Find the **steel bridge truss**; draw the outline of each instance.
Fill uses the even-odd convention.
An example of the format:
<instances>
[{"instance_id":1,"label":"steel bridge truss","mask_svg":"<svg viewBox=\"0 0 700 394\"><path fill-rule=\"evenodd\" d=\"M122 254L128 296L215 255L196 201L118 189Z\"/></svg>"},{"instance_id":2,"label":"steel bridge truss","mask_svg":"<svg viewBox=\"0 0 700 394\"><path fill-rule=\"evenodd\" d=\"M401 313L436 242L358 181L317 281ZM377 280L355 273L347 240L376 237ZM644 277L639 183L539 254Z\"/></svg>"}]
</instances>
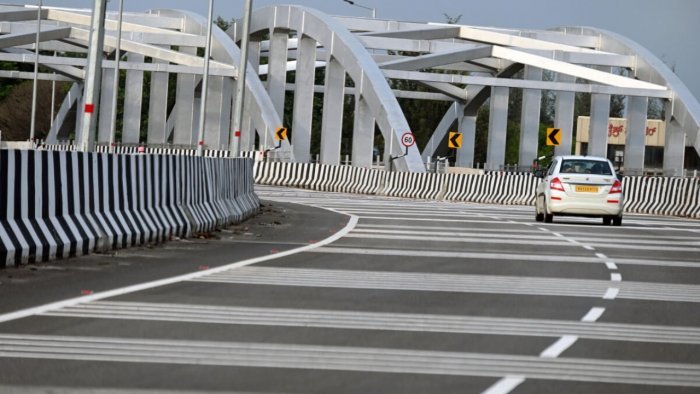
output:
<instances>
[{"instance_id":1,"label":"steel bridge truss","mask_svg":"<svg viewBox=\"0 0 700 394\"><path fill-rule=\"evenodd\" d=\"M280 160L310 162L313 127L321 130L320 162L339 165L344 141L355 166L371 167L376 133L380 133L385 142L385 156L400 157L394 161L396 170L425 172L425 162L444 150L448 130L463 132L463 147L457 151L456 164L465 167L473 167L477 112L482 105L490 105L486 169L497 169L504 164L509 96L511 89L522 89L519 165L527 166L537 157L542 91L555 92L555 127L562 130L562 144L555 149L556 154L570 154L573 136L575 93L591 93L591 121L588 154L606 156L611 95L626 96L627 133L624 168L637 171L644 168L645 128L650 97L664 100L666 127L664 167L670 174L682 171L686 145L700 152L700 104L671 70L645 48L615 33L589 28L568 27L549 30L509 30L445 24L422 23L330 16L309 8L285 5L260 8L253 13L244 112L239 144L242 150L269 149L275 147L274 130L284 125L292 131L291 141L283 141L275 153ZM125 74L121 144L196 146L204 58L201 54L206 41L206 18L176 10L153 10L146 13L124 13L120 68ZM42 11L39 62L45 71L38 78L74 83L56 115L48 142L67 137L63 124L70 110L83 107L81 103L91 11L48 8ZM214 27L203 143L210 149L228 149L232 138L232 93L238 78L240 23L236 23L226 32ZM0 8L0 61L34 63L37 8L4 6ZM396 98L445 101L452 103L425 146L403 149L399 137L411 129ZM115 61L117 14L107 14L97 143L109 142ZM347 94L355 97L351 138L344 138L343 119ZM392 90L389 80L409 80L429 89L420 91ZM141 131L144 89L149 89L147 130ZM0 70L0 78L33 78L33 74ZM291 124L282 123L286 113Z\"/></svg>"}]
</instances>

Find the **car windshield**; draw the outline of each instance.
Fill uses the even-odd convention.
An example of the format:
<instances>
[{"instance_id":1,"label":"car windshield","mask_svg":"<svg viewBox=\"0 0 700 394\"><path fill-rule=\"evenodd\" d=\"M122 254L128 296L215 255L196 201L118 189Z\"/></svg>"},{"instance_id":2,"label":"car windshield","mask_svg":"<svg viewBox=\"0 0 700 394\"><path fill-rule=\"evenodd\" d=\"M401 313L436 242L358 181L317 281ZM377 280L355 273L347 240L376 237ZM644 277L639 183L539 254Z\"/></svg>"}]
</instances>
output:
<instances>
[{"instance_id":1,"label":"car windshield","mask_svg":"<svg viewBox=\"0 0 700 394\"><path fill-rule=\"evenodd\" d=\"M566 159L562 161L560 173L577 174L613 175L610 166L605 162L596 160L578 159Z\"/></svg>"}]
</instances>

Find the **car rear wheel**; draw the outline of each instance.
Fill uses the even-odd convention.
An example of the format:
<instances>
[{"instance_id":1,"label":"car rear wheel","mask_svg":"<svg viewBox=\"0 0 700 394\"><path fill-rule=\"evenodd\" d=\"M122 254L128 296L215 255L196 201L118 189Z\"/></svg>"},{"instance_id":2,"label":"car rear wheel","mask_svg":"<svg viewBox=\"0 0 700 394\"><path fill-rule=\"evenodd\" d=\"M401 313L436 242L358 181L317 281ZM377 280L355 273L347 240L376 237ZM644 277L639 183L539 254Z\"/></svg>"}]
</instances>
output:
<instances>
[{"instance_id":1,"label":"car rear wheel","mask_svg":"<svg viewBox=\"0 0 700 394\"><path fill-rule=\"evenodd\" d=\"M612 222L614 226L621 226L622 224L622 216L620 216L612 219Z\"/></svg>"},{"instance_id":2,"label":"car rear wheel","mask_svg":"<svg viewBox=\"0 0 700 394\"><path fill-rule=\"evenodd\" d=\"M549 213L548 213L546 205L543 205L544 214L544 222L547 223L552 223L553 221L553 214Z\"/></svg>"},{"instance_id":3,"label":"car rear wheel","mask_svg":"<svg viewBox=\"0 0 700 394\"><path fill-rule=\"evenodd\" d=\"M537 200L535 206L536 213L535 218L536 222L542 222L544 219L544 214L539 212L539 206L537 202Z\"/></svg>"},{"instance_id":4,"label":"car rear wheel","mask_svg":"<svg viewBox=\"0 0 700 394\"><path fill-rule=\"evenodd\" d=\"M611 224L612 220L610 217L603 217L602 219L603 225L605 225L607 226Z\"/></svg>"}]
</instances>

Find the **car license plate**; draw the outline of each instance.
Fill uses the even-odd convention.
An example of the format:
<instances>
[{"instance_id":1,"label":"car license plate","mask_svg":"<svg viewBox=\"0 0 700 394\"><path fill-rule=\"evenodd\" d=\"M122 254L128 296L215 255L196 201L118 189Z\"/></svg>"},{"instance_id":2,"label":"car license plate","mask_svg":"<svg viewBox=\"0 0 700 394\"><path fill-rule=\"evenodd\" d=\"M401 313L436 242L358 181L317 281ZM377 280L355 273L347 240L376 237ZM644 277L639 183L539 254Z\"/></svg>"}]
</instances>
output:
<instances>
[{"instance_id":1,"label":"car license plate","mask_svg":"<svg viewBox=\"0 0 700 394\"><path fill-rule=\"evenodd\" d=\"M575 190L576 192L589 193L597 193L598 191L598 186L592 186L577 185L575 186Z\"/></svg>"}]
</instances>

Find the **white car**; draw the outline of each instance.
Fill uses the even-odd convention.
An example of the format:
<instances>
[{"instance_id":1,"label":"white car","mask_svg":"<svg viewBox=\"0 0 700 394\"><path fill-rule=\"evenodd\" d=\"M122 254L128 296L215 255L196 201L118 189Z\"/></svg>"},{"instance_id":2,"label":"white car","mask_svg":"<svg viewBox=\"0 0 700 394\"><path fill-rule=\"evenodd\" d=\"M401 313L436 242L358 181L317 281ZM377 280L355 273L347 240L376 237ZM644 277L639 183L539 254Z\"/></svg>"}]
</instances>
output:
<instances>
[{"instance_id":1,"label":"white car","mask_svg":"<svg viewBox=\"0 0 700 394\"><path fill-rule=\"evenodd\" d=\"M602 217L603 224L620 226L622 222L624 199L622 185L616 174L611 162L605 158L589 156L555 156L546 171L540 170L535 171L535 176L542 178L536 190L536 220L551 223L554 216L569 216Z\"/></svg>"}]
</instances>

